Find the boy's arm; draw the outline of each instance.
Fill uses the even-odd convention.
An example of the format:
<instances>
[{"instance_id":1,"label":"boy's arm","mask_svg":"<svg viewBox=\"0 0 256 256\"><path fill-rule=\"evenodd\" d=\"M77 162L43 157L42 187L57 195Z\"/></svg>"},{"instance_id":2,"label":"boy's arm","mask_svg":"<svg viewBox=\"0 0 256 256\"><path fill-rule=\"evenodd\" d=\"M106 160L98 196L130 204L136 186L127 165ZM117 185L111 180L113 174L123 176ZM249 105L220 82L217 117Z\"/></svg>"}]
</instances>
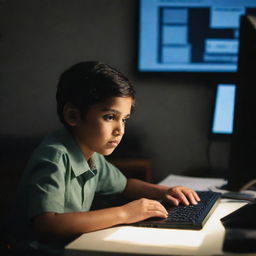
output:
<instances>
[{"instance_id":1,"label":"boy's arm","mask_svg":"<svg viewBox=\"0 0 256 256\"><path fill-rule=\"evenodd\" d=\"M188 199L191 203L195 203L199 198L193 190L180 186L171 188L164 186L149 183L134 179L128 179L124 194L127 198L136 200L121 206L86 212L62 213L47 212L38 216L33 219L33 227L38 235L40 240L46 242L62 240L73 238L82 234L110 227L116 225L133 223L152 217L157 217L166 218L168 214L165 208L157 201L152 199L164 199L176 204L180 203L189 204Z\"/></svg>"},{"instance_id":2,"label":"boy's arm","mask_svg":"<svg viewBox=\"0 0 256 256\"><path fill-rule=\"evenodd\" d=\"M122 206L104 209L85 212L63 213L57 213L49 212L41 214L33 219L33 227L38 236L40 241L44 242L48 242L68 239L72 239L81 234L106 228L120 224L128 224L133 223L152 217L167 218L167 211L160 203L154 200L144 199L139 199L126 204Z\"/></svg>"},{"instance_id":3,"label":"boy's arm","mask_svg":"<svg viewBox=\"0 0 256 256\"><path fill-rule=\"evenodd\" d=\"M200 200L196 192L191 189L181 186L169 187L161 185L154 184L142 181L143 180L133 179L128 179L126 187L124 192L124 196L130 199L135 199L144 197L157 200L162 199L175 205L182 203L186 205L189 205L190 203L195 204Z\"/></svg>"}]
</instances>

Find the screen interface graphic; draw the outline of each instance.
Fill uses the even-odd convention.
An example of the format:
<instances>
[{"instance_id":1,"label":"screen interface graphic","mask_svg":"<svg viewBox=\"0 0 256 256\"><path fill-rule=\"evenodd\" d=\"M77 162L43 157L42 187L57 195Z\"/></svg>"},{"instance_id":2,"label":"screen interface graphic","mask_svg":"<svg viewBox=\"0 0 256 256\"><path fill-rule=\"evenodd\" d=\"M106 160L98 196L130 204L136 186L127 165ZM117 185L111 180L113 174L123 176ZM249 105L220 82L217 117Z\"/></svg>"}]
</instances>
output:
<instances>
[{"instance_id":1,"label":"screen interface graphic","mask_svg":"<svg viewBox=\"0 0 256 256\"><path fill-rule=\"evenodd\" d=\"M139 71L160 71L164 72L168 71L177 72L236 72L237 68L239 41L239 34L240 16L246 14L256 14L256 0L140 0L140 15L138 67Z\"/></svg>"}]
</instances>

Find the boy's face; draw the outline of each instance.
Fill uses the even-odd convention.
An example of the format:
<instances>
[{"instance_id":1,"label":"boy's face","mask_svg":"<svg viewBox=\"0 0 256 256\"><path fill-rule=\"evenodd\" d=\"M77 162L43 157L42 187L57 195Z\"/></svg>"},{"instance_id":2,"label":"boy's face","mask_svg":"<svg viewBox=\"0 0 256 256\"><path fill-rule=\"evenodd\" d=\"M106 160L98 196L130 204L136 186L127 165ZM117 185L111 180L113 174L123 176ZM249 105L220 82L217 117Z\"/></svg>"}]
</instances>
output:
<instances>
[{"instance_id":1,"label":"boy's face","mask_svg":"<svg viewBox=\"0 0 256 256\"><path fill-rule=\"evenodd\" d=\"M79 114L79 116L76 124L73 128L73 134L87 160L91 157L94 152L97 152L103 155L107 155L111 154L120 142L124 134L125 128L125 121L129 118L133 101L132 97L113 97L107 99L103 102L101 102L90 107L84 119L81 119Z\"/></svg>"}]
</instances>

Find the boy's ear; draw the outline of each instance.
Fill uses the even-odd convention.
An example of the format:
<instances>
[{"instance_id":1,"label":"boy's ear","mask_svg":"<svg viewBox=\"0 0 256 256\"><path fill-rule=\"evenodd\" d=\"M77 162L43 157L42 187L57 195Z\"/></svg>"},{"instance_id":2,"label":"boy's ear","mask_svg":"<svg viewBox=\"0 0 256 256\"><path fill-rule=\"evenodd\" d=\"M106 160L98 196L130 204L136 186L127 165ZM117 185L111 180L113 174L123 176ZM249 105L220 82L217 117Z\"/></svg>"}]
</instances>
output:
<instances>
[{"instance_id":1,"label":"boy's ear","mask_svg":"<svg viewBox=\"0 0 256 256\"><path fill-rule=\"evenodd\" d=\"M80 113L78 109L72 104L70 103L66 103L64 106L63 110L63 114L65 122L70 126L72 127L76 126L78 122L80 119Z\"/></svg>"}]
</instances>

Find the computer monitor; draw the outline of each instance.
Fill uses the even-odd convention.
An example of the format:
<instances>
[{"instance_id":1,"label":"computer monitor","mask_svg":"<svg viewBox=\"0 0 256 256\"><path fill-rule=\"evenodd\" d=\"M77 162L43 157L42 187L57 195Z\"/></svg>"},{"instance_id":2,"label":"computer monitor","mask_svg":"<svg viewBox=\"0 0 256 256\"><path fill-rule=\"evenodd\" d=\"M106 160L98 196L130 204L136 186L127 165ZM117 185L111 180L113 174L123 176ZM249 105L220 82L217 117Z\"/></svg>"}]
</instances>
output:
<instances>
[{"instance_id":1,"label":"computer monitor","mask_svg":"<svg viewBox=\"0 0 256 256\"><path fill-rule=\"evenodd\" d=\"M238 77L236 98L236 102L234 124L234 130L230 145L230 152L228 172L228 188L232 190L239 190L248 182L256 178L256 17L248 15L241 17L240 34L239 59L238 60Z\"/></svg>"},{"instance_id":2,"label":"computer monitor","mask_svg":"<svg viewBox=\"0 0 256 256\"><path fill-rule=\"evenodd\" d=\"M241 15L250 14L256 14L256 0L168 0L140 0L139 11L139 34L138 57L138 70L141 72L173 72L178 73L182 72L191 73L206 73L210 72L233 73L237 72L237 65L239 41L239 19Z\"/></svg>"},{"instance_id":3,"label":"computer monitor","mask_svg":"<svg viewBox=\"0 0 256 256\"><path fill-rule=\"evenodd\" d=\"M229 139L233 133L234 123L235 104L236 88L236 84L232 83L217 83L216 85L215 92L215 96L214 100L212 118L210 134L212 138Z\"/></svg>"}]
</instances>

